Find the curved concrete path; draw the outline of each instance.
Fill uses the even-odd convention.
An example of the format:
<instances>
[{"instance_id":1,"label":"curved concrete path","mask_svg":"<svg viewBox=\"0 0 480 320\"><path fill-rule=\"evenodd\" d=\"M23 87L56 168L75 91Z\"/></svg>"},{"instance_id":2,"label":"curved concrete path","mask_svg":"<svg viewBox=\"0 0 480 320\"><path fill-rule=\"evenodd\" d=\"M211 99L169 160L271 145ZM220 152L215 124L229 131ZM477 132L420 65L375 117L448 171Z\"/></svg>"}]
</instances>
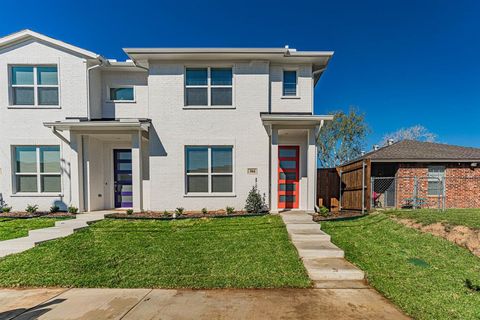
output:
<instances>
[{"instance_id":1,"label":"curved concrete path","mask_svg":"<svg viewBox=\"0 0 480 320\"><path fill-rule=\"evenodd\" d=\"M214 290L114 289L33 289L25 290L5 289L0 291L0 319L9 320L71 320L76 319L89 320L114 319L132 320L145 319L155 320L184 319L337 319L378 319L399 320L410 319L373 289L308 289L234 290L230 289Z\"/></svg>"},{"instance_id":2,"label":"curved concrete path","mask_svg":"<svg viewBox=\"0 0 480 320\"><path fill-rule=\"evenodd\" d=\"M26 237L17 238L3 241L0 241L0 258L12 254L23 252L43 242L60 238L73 234L77 230L88 227L89 223L104 219L105 214L109 213L111 211L97 211L99 212L84 213L78 214L75 219L61 220L56 222L54 227L31 230L29 231L29 235Z\"/></svg>"}]
</instances>

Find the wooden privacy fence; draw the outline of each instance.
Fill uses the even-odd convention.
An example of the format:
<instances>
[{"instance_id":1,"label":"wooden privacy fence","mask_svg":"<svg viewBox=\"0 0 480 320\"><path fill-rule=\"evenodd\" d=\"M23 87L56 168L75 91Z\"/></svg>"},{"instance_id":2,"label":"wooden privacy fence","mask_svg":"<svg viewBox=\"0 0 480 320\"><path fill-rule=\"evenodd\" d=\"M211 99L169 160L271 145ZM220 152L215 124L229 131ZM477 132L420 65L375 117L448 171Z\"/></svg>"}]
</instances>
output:
<instances>
[{"instance_id":1,"label":"wooden privacy fence","mask_svg":"<svg viewBox=\"0 0 480 320\"><path fill-rule=\"evenodd\" d=\"M326 168L318 169L317 174L317 193L318 205L328 207L332 212L341 211L364 211L370 209L371 184L370 181L371 170L370 159L362 160L336 168Z\"/></svg>"},{"instance_id":2,"label":"wooden privacy fence","mask_svg":"<svg viewBox=\"0 0 480 320\"><path fill-rule=\"evenodd\" d=\"M317 202L319 207L324 206L335 212L339 210L339 201L340 181L340 177L338 172L336 168L322 168L317 170Z\"/></svg>"},{"instance_id":3,"label":"wooden privacy fence","mask_svg":"<svg viewBox=\"0 0 480 320\"><path fill-rule=\"evenodd\" d=\"M370 159L358 161L344 166L339 167L340 182L340 186L339 190L340 194L340 210L361 211L369 210L371 189L370 176L371 170Z\"/></svg>"}]
</instances>

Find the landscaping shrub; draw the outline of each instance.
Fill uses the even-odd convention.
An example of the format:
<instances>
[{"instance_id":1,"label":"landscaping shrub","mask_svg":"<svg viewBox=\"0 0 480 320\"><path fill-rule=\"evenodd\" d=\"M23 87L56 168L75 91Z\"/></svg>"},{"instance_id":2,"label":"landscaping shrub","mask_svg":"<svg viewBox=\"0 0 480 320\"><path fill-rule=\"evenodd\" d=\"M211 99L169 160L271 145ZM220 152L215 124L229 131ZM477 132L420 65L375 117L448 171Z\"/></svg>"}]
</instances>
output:
<instances>
[{"instance_id":1,"label":"landscaping shrub","mask_svg":"<svg viewBox=\"0 0 480 320\"><path fill-rule=\"evenodd\" d=\"M235 209L236 208L227 206L226 209L226 213L229 215L233 214L234 212L235 214Z\"/></svg>"},{"instance_id":2,"label":"landscaping shrub","mask_svg":"<svg viewBox=\"0 0 480 320\"><path fill-rule=\"evenodd\" d=\"M163 213L164 216L169 216L169 213L166 209Z\"/></svg>"},{"instance_id":3,"label":"landscaping shrub","mask_svg":"<svg viewBox=\"0 0 480 320\"><path fill-rule=\"evenodd\" d=\"M78 208L73 206L69 206L67 209L68 212L74 214L78 213Z\"/></svg>"},{"instance_id":4,"label":"landscaping shrub","mask_svg":"<svg viewBox=\"0 0 480 320\"><path fill-rule=\"evenodd\" d=\"M328 208L324 206L321 206L319 209L319 214L324 217L327 217L331 215L331 214Z\"/></svg>"},{"instance_id":5,"label":"landscaping shrub","mask_svg":"<svg viewBox=\"0 0 480 320\"><path fill-rule=\"evenodd\" d=\"M134 210L132 209L127 209L126 211L127 215L130 215L134 213Z\"/></svg>"},{"instance_id":6,"label":"landscaping shrub","mask_svg":"<svg viewBox=\"0 0 480 320\"><path fill-rule=\"evenodd\" d=\"M50 207L50 213L55 213L59 211L61 209L56 205L54 205Z\"/></svg>"},{"instance_id":7,"label":"landscaping shrub","mask_svg":"<svg viewBox=\"0 0 480 320\"><path fill-rule=\"evenodd\" d=\"M33 214L37 212L39 206L37 205L30 205L30 204L26 207L25 211L31 214Z\"/></svg>"},{"instance_id":8,"label":"landscaping shrub","mask_svg":"<svg viewBox=\"0 0 480 320\"><path fill-rule=\"evenodd\" d=\"M11 211L12 207L9 207L5 204L4 206L0 208L0 212L7 213L9 213Z\"/></svg>"},{"instance_id":9,"label":"landscaping shrub","mask_svg":"<svg viewBox=\"0 0 480 320\"><path fill-rule=\"evenodd\" d=\"M256 213L263 212L267 211L267 207L265 201L265 195L262 196L258 190L257 186L255 185L254 185L248 194L245 206L245 210L250 213Z\"/></svg>"},{"instance_id":10,"label":"landscaping shrub","mask_svg":"<svg viewBox=\"0 0 480 320\"><path fill-rule=\"evenodd\" d=\"M207 209L206 208L202 208L201 211L203 215L207 215L208 213Z\"/></svg>"},{"instance_id":11,"label":"landscaping shrub","mask_svg":"<svg viewBox=\"0 0 480 320\"><path fill-rule=\"evenodd\" d=\"M182 207L178 207L177 209L176 207L174 214L174 218L179 217L182 215L183 215L184 211L184 208Z\"/></svg>"}]
</instances>

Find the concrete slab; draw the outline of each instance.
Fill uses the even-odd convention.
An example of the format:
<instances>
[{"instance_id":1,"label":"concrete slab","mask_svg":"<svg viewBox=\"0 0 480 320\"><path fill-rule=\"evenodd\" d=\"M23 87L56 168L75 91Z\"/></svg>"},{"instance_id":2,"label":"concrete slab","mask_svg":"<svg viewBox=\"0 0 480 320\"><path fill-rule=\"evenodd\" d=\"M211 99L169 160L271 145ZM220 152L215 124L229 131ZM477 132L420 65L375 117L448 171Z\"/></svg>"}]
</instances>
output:
<instances>
[{"instance_id":1,"label":"concrete slab","mask_svg":"<svg viewBox=\"0 0 480 320\"><path fill-rule=\"evenodd\" d=\"M321 259L304 259L303 262L311 279L316 281L321 280L364 280L364 272L359 269L344 259L340 258L323 258Z\"/></svg>"},{"instance_id":2,"label":"concrete slab","mask_svg":"<svg viewBox=\"0 0 480 320\"><path fill-rule=\"evenodd\" d=\"M344 252L332 243L328 241L301 241L293 241L293 243L297 249L299 256L303 259L311 258L309 259L318 258L344 258Z\"/></svg>"},{"instance_id":3,"label":"concrete slab","mask_svg":"<svg viewBox=\"0 0 480 320\"><path fill-rule=\"evenodd\" d=\"M149 293L152 289L70 289L62 294L18 316L15 320L65 320L82 319L86 320L109 319L120 319Z\"/></svg>"},{"instance_id":4,"label":"concrete slab","mask_svg":"<svg viewBox=\"0 0 480 320\"><path fill-rule=\"evenodd\" d=\"M298 211L297 212L293 211L288 211L290 212L285 212L281 213L282 220L283 220L285 224L298 224L296 223L305 224L317 224L312 220L312 216L309 215L304 212Z\"/></svg>"},{"instance_id":5,"label":"concrete slab","mask_svg":"<svg viewBox=\"0 0 480 320\"><path fill-rule=\"evenodd\" d=\"M5 320L9 320L27 311L28 309L33 308L45 302L66 291L67 289L43 289L4 289L0 290L0 319ZM45 304L44 310L45 312L49 310Z\"/></svg>"},{"instance_id":6,"label":"concrete slab","mask_svg":"<svg viewBox=\"0 0 480 320\"><path fill-rule=\"evenodd\" d=\"M154 320L185 319L338 319L409 319L374 290L368 289L357 290L349 289L334 290L318 289L286 289L264 290L162 290L158 289L151 292L122 319L126 320L149 319Z\"/></svg>"},{"instance_id":7,"label":"concrete slab","mask_svg":"<svg viewBox=\"0 0 480 320\"><path fill-rule=\"evenodd\" d=\"M374 290L369 286L365 280L318 280L313 282L314 286L314 288L321 289L367 289Z\"/></svg>"}]
</instances>

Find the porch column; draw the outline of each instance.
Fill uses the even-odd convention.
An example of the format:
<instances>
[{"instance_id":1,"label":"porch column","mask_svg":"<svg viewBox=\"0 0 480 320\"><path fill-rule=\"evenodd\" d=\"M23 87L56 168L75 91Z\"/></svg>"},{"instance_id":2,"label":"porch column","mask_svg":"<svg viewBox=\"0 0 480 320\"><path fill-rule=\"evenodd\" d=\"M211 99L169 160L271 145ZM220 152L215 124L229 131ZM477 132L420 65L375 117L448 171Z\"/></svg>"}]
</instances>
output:
<instances>
[{"instance_id":1,"label":"porch column","mask_svg":"<svg viewBox=\"0 0 480 320\"><path fill-rule=\"evenodd\" d=\"M143 200L142 165L142 135L140 130L132 135L132 181L133 203L133 208L135 211L139 211L143 210Z\"/></svg>"},{"instance_id":2,"label":"porch column","mask_svg":"<svg viewBox=\"0 0 480 320\"><path fill-rule=\"evenodd\" d=\"M307 207L307 212L311 213L315 213L316 197L316 186L317 164L317 159L316 136L316 128L312 128L308 130L307 140L308 138L307 159L307 175L308 179L307 181L308 185L307 190L308 188L307 200L308 198Z\"/></svg>"},{"instance_id":3,"label":"porch column","mask_svg":"<svg viewBox=\"0 0 480 320\"><path fill-rule=\"evenodd\" d=\"M270 184L271 186L271 200L270 198L271 205L270 209L272 213L278 213L278 128L272 126L271 131L271 180Z\"/></svg>"},{"instance_id":4,"label":"porch column","mask_svg":"<svg viewBox=\"0 0 480 320\"><path fill-rule=\"evenodd\" d=\"M80 213L85 210L84 205L84 199L83 176L83 160L82 135L75 133L70 131L70 197L69 202L66 206L74 206L78 208Z\"/></svg>"}]
</instances>

